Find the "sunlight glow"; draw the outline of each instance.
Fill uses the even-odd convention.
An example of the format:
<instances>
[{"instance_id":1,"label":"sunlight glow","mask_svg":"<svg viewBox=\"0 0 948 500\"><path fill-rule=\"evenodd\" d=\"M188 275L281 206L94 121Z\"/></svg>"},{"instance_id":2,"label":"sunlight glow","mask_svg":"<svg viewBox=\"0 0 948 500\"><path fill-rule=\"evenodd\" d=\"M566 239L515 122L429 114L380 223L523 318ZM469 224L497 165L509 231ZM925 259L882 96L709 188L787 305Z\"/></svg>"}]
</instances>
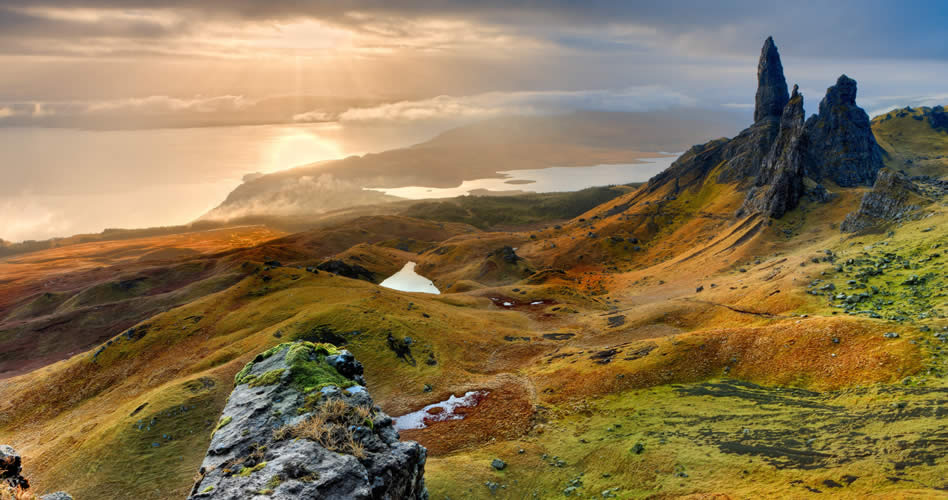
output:
<instances>
[{"instance_id":1,"label":"sunlight glow","mask_svg":"<svg viewBox=\"0 0 948 500\"><path fill-rule=\"evenodd\" d=\"M341 158L345 155L336 143L309 132L297 129L275 140L271 146L268 156L269 160L264 171L268 173L289 168L326 160Z\"/></svg>"}]
</instances>

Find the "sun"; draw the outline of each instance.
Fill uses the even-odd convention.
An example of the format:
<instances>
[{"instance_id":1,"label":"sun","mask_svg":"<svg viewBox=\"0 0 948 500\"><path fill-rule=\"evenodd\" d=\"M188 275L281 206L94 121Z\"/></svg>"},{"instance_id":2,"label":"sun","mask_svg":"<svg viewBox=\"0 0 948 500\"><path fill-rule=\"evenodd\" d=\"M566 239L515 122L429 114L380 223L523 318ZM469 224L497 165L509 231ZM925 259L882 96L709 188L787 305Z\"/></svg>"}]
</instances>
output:
<instances>
[{"instance_id":1,"label":"sun","mask_svg":"<svg viewBox=\"0 0 948 500\"><path fill-rule=\"evenodd\" d=\"M291 129L271 144L267 172L273 172L321 161L341 158L345 155L336 143L317 134L303 129Z\"/></svg>"}]
</instances>

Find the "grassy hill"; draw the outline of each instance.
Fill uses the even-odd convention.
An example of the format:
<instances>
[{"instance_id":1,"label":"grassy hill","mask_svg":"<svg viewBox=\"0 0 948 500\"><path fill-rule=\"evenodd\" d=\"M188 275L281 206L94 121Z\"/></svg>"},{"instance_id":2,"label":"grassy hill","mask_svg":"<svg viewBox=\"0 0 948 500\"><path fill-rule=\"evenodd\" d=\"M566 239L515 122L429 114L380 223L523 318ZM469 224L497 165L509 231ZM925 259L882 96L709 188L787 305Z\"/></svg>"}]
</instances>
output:
<instances>
[{"instance_id":1,"label":"grassy hill","mask_svg":"<svg viewBox=\"0 0 948 500\"><path fill-rule=\"evenodd\" d=\"M857 205L861 189L846 190L831 204L807 203L773 225L723 218L739 200L728 185L709 180L667 201L662 193L630 192L556 227L524 232L484 232L464 224L372 217L328 229L265 241L258 245L205 257L243 273L236 284L148 317L89 350L27 374L7 379L0 388L0 438L22 452L37 490L67 489L80 498L179 498L188 490L237 371L259 351L294 338L342 343L365 364L369 390L387 413L398 415L474 388L490 393L465 419L402 433L430 448L427 479L433 497L510 498L613 494L625 499L656 492L671 496L713 494L807 497L818 490L846 497L926 495L945 485L944 428L936 411L947 390L945 358L935 334L947 326L940 280L921 287L901 284L914 274L932 281L945 273L938 249L948 244L944 231L927 231L948 221L941 203L923 208L933 215L871 235L843 236L837 222ZM391 270L410 258L440 286L470 282L469 291L435 295L396 292L364 281L300 269L331 254ZM911 321L871 317L839 306L834 294L812 295L827 283L848 294L868 261L884 259L891 252L908 265L867 283L878 288L879 307L915 313ZM495 248L511 246L534 275L482 273ZM923 299L933 301L924 318L906 307ZM395 249L398 241L430 241L424 248ZM501 472L488 465L497 456L510 464Z\"/></svg>"},{"instance_id":2,"label":"grassy hill","mask_svg":"<svg viewBox=\"0 0 948 500\"><path fill-rule=\"evenodd\" d=\"M292 340L330 342L350 349L365 366L368 389L387 414L401 415L473 389L488 393L464 418L401 433L429 448L426 479L432 498L681 498L938 498L948 487L948 437L943 408L948 391L948 314L945 292L948 211L943 194L907 216L859 234L840 233L839 224L869 189L830 187L835 195L827 202L806 201L780 219L733 216L745 196L736 182L720 182L714 164L701 177L646 188L616 187L566 194L463 198L350 209L325 218L315 229L288 235L264 230L208 233L185 244L174 237L122 241L102 250L80 245L0 261L13 278L0 285L0 338L22 348L17 360L58 344L67 334L9 327L72 313L87 319L109 303L132 312L131 324L98 330L103 335L0 383L0 439L24 454L25 472L37 491L68 490L78 498L176 498L188 491L238 371L261 350ZM312 268L327 258L360 265L381 279L411 261L446 294L402 293ZM896 117L875 126L913 125L914 117ZM168 293L180 299L155 308L143 307ZM509 464L499 472L489 464L496 457Z\"/></svg>"},{"instance_id":3,"label":"grassy hill","mask_svg":"<svg viewBox=\"0 0 948 500\"><path fill-rule=\"evenodd\" d=\"M896 170L903 170L913 175L926 175L944 178L948 169L948 123L945 118L945 110L941 107L921 107L915 108L907 107L876 116L872 121L872 128L877 141L889 154L885 165Z\"/></svg>"}]
</instances>

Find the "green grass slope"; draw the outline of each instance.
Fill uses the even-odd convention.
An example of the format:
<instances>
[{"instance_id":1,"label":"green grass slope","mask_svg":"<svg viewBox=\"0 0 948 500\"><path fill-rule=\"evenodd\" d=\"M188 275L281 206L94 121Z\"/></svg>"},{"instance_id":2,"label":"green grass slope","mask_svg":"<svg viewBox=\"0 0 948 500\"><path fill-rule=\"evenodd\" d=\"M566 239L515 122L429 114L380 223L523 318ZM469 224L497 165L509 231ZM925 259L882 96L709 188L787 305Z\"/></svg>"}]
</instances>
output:
<instances>
[{"instance_id":1,"label":"green grass slope","mask_svg":"<svg viewBox=\"0 0 948 500\"><path fill-rule=\"evenodd\" d=\"M927 107L897 109L876 117L872 119L872 129L878 143L887 151L886 166L895 170L903 170L912 175L925 175L941 178L948 176L948 126L934 127L932 118L939 110Z\"/></svg>"}]
</instances>

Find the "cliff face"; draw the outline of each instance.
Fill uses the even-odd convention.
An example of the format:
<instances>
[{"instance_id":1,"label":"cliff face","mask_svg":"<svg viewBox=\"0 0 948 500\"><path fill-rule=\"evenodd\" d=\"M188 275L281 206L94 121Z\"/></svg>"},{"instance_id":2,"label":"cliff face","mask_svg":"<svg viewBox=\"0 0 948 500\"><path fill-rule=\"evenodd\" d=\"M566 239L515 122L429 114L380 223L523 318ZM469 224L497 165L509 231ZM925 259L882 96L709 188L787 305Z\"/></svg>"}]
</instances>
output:
<instances>
[{"instance_id":1,"label":"cliff face","mask_svg":"<svg viewBox=\"0 0 948 500\"><path fill-rule=\"evenodd\" d=\"M807 156L807 137L804 131L804 119L803 96L798 93L798 87L794 86L793 93L782 113L779 131L753 188L749 191L742 210L751 213L762 213L778 218L797 205L804 191L803 174Z\"/></svg>"},{"instance_id":2,"label":"cliff face","mask_svg":"<svg viewBox=\"0 0 948 500\"><path fill-rule=\"evenodd\" d=\"M262 495L272 499L318 498L325 499L427 499L427 492L423 480L426 450L415 442L400 442L391 418L375 406L362 381L362 366L346 351L339 351L331 345L301 342L282 344L260 354L236 376L236 385L223 411L200 471L201 477L194 486L190 498L220 500L255 498Z\"/></svg>"},{"instance_id":3,"label":"cliff face","mask_svg":"<svg viewBox=\"0 0 948 500\"><path fill-rule=\"evenodd\" d=\"M856 82L843 75L828 91L820 106L820 113L804 121L803 97L795 87L789 97L779 54L772 38L768 38L763 45L758 66L758 88L755 100L755 123L731 139L722 139L695 146L683 155L668 169L650 180L645 189L651 193L674 182L673 193L701 183L714 171L716 182L736 184L747 191L747 196L737 216L757 214L778 218L788 211L794 209L805 194L816 201L829 200L829 194L820 181L831 180L843 187L872 184L878 171L882 166L882 150L874 140L867 114L855 104Z\"/></svg>"},{"instance_id":4,"label":"cliff face","mask_svg":"<svg viewBox=\"0 0 948 500\"><path fill-rule=\"evenodd\" d=\"M872 132L868 115L864 110L856 105L857 82L842 74L834 86L828 87L826 95L820 103L819 113L806 121L806 131L810 141L809 152L811 159L806 168L806 175L815 180L828 179L843 187L851 187L859 185L871 185L875 180L877 172L883 167L883 151L876 142Z\"/></svg>"},{"instance_id":5,"label":"cliff face","mask_svg":"<svg viewBox=\"0 0 948 500\"><path fill-rule=\"evenodd\" d=\"M755 98L755 108L754 121L758 122L769 117L780 117L783 110L789 100L787 86L780 57L772 37L768 37L762 48L758 66L758 88Z\"/></svg>"}]
</instances>

